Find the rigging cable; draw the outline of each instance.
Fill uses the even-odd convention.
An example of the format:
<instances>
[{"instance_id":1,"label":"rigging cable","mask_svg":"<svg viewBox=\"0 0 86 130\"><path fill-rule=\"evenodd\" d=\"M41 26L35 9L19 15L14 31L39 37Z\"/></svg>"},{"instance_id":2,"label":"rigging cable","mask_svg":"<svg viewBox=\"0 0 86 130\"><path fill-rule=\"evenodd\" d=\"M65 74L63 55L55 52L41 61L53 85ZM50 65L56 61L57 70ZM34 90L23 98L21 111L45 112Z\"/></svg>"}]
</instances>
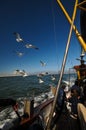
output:
<instances>
[{"instance_id":1,"label":"rigging cable","mask_svg":"<svg viewBox=\"0 0 86 130\"><path fill-rule=\"evenodd\" d=\"M53 1L51 1L51 8L52 14L53 24L54 36L56 49L55 51L57 52L55 53L58 54L57 46L57 42L58 44L57 40L56 29L56 25L55 20L56 22L55 16L54 7L53 9L54 5ZM59 63L58 65L59 61L58 63L59 60L58 55L57 56L57 60L56 58L57 64L57 70L59 70Z\"/></svg>"}]
</instances>

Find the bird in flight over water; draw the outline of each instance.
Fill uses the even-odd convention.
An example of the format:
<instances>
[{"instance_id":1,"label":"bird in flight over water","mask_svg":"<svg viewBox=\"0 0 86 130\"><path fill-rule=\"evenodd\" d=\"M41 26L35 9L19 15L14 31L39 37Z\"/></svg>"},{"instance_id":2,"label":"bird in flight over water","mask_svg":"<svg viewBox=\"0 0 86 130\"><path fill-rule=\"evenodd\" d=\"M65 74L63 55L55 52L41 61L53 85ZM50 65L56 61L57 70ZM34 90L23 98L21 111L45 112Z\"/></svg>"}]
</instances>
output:
<instances>
[{"instance_id":1,"label":"bird in flight over water","mask_svg":"<svg viewBox=\"0 0 86 130\"><path fill-rule=\"evenodd\" d=\"M25 70L18 70L17 68L16 73L16 74L20 74L21 75L24 77L28 76L28 75Z\"/></svg>"},{"instance_id":2,"label":"bird in flight over water","mask_svg":"<svg viewBox=\"0 0 86 130\"><path fill-rule=\"evenodd\" d=\"M32 48L38 50L39 48L31 44L26 44L25 47L28 48Z\"/></svg>"},{"instance_id":3,"label":"bird in flight over water","mask_svg":"<svg viewBox=\"0 0 86 130\"><path fill-rule=\"evenodd\" d=\"M21 57L25 54L22 52L16 52L16 54L20 57Z\"/></svg>"},{"instance_id":4,"label":"bird in flight over water","mask_svg":"<svg viewBox=\"0 0 86 130\"><path fill-rule=\"evenodd\" d=\"M43 83L44 82L40 77L39 79L39 83Z\"/></svg>"},{"instance_id":5,"label":"bird in flight over water","mask_svg":"<svg viewBox=\"0 0 86 130\"><path fill-rule=\"evenodd\" d=\"M46 63L40 60L41 66L45 66L46 64Z\"/></svg>"},{"instance_id":6,"label":"bird in flight over water","mask_svg":"<svg viewBox=\"0 0 86 130\"><path fill-rule=\"evenodd\" d=\"M15 35L17 43L18 42L24 42L22 38L19 33L15 32L13 34Z\"/></svg>"},{"instance_id":7,"label":"bird in flight over water","mask_svg":"<svg viewBox=\"0 0 86 130\"><path fill-rule=\"evenodd\" d=\"M34 45L30 44L27 43L27 45L25 42L22 37L21 37L19 33L15 32L13 34L15 35L17 43L18 42L22 42L26 45L23 45L27 48L32 48L38 50L39 48Z\"/></svg>"}]
</instances>

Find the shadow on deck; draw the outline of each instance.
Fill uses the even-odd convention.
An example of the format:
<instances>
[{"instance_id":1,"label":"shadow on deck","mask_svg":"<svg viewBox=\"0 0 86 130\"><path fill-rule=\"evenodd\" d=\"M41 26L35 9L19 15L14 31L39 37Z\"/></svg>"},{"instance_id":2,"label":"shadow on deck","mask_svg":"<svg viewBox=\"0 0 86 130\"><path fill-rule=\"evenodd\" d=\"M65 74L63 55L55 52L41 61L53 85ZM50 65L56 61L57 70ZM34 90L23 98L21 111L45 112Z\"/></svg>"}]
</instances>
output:
<instances>
[{"instance_id":1,"label":"shadow on deck","mask_svg":"<svg viewBox=\"0 0 86 130\"><path fill-rule=\"evenodd\" d=\"M62 114L56 124L52 130L81 130L80 125L79 119L74 119L76 118L71 117L69 113L62 113Z\"/></svg>"}]
</instances>

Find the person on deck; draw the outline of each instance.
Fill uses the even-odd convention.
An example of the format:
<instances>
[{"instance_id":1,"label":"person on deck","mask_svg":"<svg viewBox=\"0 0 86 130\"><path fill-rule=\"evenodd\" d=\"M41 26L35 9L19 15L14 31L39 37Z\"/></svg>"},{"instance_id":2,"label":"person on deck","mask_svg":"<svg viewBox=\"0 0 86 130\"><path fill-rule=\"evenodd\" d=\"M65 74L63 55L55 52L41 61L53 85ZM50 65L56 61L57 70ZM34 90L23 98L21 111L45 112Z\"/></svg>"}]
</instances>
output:
<instances>
[{"instance_id":1,"label":"person on deck","mask_svg":"<svg viewBox=\"0 0 86 130\"><path fill-rule=\"evenodd\" d=\"M76 90L78 95L80 95L81 91L80 87L78 85L78 80L75 80L75 84L71 87L71 91L74 90Z\"/></svg>"},{"instance_id":2,"label":"person on deck","mask_svg":"<svg viewBox=\"0 0 86 130\"><path fill-rule=\"evenodd\" d=\"M67 87L63 84L59 90L57 99L56 110L57 114L58 112L61 113L64 107L64 104L66 99L66 95L64 89Z\"/></svg>"},{"instance_id":3,"label":"person on deck","mask_svg":"<svg viewBox=\"0 0 86 130\"><path fill-rule=\"evenodd\" d=\"M82 103L81 93L80 88L77 84L77 81L75 81L75 83L71 88L71 97L68 98L68 102L72 103L71 104L71 116L74 116L72 117L77 118L77 113L78 115L77 109L77 105L78 103Z\"/></svg>"},{"instance_id":4,"label":"person on deck","mask_svg":"<svg viewBox=\"0 0 86 130\"><path fill-rule=\"evenodd\" d=\"M81 92L80 87L78 85L78 81L75 81L75 83L71 88L71 96L67 99L68 101L71 105L70 104L71 110L68 114L68 119L70 123L70 125L72 126L72 130L73 129L76 130L74 129L79 130L80 129L80 125L78 124L79 120L78 115L78 110L77 109L78 103L82 103Z\"/></svg>"},{"instance_id":5,"label":"person on deck","mask_svg":"<svg viewBox=\"0 0 86 130\"><path fill-rule=\"evenodd\" d=\"M53 122L52 120L53 124L52 122L51 127L52 129L56 123L59 119L61 115L61 114L64 110L65 109L65 105L66 95L64 89L67 87L63 84L60 88L58 93L56 106L55 111L55 116L53 118Z\"/></svg>"}]
</instances>

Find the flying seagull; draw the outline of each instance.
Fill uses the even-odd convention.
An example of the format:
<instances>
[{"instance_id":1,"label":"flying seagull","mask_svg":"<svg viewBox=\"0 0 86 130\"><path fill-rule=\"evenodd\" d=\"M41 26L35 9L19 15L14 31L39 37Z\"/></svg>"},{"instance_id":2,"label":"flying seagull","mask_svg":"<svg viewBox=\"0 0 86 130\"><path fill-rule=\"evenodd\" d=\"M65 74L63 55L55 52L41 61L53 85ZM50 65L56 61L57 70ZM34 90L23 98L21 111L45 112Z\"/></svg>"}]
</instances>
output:
<instances>
[{"instance_id":1,"label":"flying seagull","mask_svg":"<svg viewBox=\"0 0 86 130\"><path fill-rule=\"evenodd\" d=\"M40 73L36 76L40 77L44 76L48 74L48 72L43 72L41 73Z\"/></svg>"},{"instance_id":2,"label":"flying seagull","mask_svg":"<svg viewBox=\"0 0 86 130\"><path fill-rule=\"evenodd\" d=\"M44 62L40 60L41 66L45 66L47 64L45 63Z\"/></svg>"},{"instance_id":3,"label":"flying seagull","mask_svg":"<svg viewBox=\"0 0 86 130\"><path fill-rule=\"evenodd\" d=\"M16 32L12 33L15 35L17 43L18 42L23 42L23 40L20 35L20 34Z\"/></svg>"},{"instance_id":4,"label":"flying seagull","mask_svg":"<svg viewBox=\"0 0 86 130\"><path fill-rule=\"evenodd\" d=\"M53 75L51 75L51 80L55 80L55 76Z\"/></svg>"},{"instance_id":5,"label":"flying seagull","mask_svg":"<svg viewBox=\"0 0 86 130\"><path fill-rule=\"evenodd\" d=\"M43 83L44 82L40 77L39 79L39 83Z\"/></svg>"},{"instance_id":6,"label":"flying seagull","mask_svg":"<svg viewBox=\"0 0 86 130\"><path fill-rule=\"evenodd\" d=\"M19 52L16 51L16 54L20 57L22 57L24 54L25 53Z\"/></svg>"},{"instance_id":7,"label":"flying seagull","mask_svg":"<svg viewBox=\"0 0 86 130\"><path fill-rule=\"evenodd\" d=\"M16 73L17 74L19 74L23 76L24 77L28 76L28 74L24 71L26 70L18 70L17 68Z\"/></svg>"},{"instance_id":8,"label":"flying seagull","mask_svg":"<svg viewBox=\"0 0 86 130\"><path fill-rule=\"evenodd\" d=\"M28 48L32 48L38 50L39 48L31 44L26 44L25 47Z\"/></svg>"}]
</instances>

